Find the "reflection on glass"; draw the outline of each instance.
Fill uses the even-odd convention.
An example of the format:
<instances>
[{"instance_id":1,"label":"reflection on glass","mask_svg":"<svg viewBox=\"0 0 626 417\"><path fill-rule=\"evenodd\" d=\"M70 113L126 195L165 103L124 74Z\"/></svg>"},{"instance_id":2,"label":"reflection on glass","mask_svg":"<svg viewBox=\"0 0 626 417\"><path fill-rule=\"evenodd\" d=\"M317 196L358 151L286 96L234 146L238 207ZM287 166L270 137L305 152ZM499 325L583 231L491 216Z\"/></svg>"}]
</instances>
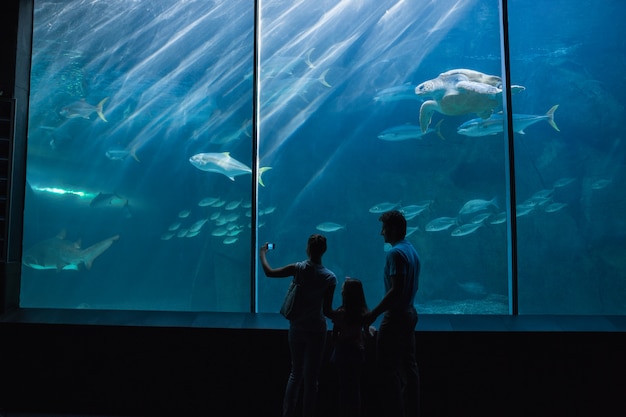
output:
<instances>
[{"instance_id":1,"label":"reflection on glass","mask_svg":"<svg viewBox=\"0 0 626 417\"><path fill-rule=\"evenodd\" d=\"M409 221L409 238L421 254L423 264L417 308L421 313L500 314L508 313L507 284L506 228L499 215L506 209L502 135L476 139L456 134L456 130L463 122L501 110L500 49L498 1L464 1L414 2L376 1L343 2L306 0L285 9L283 2L263 2L261 12L260 165L271 166L266 187L259 189L259 242L277 242L277 249L269 255L277 265L305 256L305 247L294 244L319 231L329 238L325 264L340 276L353 276L362 279L369 304L376 304L383 295L382 273L385 251L378 218L383 211L401 209ZM267 279L259 272L259 311L278 311L288 283ZM271 208L273 215L265 216L264 209ZM335 306L341 301L337 290Z\"/></svg>"},{"instance_id":2,"label":"reflection on glass","mask_svg":"<svg viewBox=\"0 0 626 417\"><path fill-rule=\"evenodd\" d=\"M35 0L29 129L21 306L104 309L248 311L250 286L250 173L251 149L253 10L248 1L210 2L150 1L64 2Z\"/></svg>"},{"instance_id":3,"label":"reflection on glass","mask_svg":"<svg viewBox=\"0 0 626 417\"><path fill-rule=\"evenodd\" d=\"M527 87L526 92L513 97L513 113L534 114L538 122L515 135L519 269L520 314L626 314L626 274L626 225L623 214L626 210L624 159L626 155L623 133L625 80L622 75L626 69L623 46L623 27L621 16L626 12L624 3L612 2L591 10L576 2L556 1L537 8L532 2L512 1L510 5L511 73L513 79ZM557 20L545 18L555 13L561 17Z\"/></svg>"}]
</instances>

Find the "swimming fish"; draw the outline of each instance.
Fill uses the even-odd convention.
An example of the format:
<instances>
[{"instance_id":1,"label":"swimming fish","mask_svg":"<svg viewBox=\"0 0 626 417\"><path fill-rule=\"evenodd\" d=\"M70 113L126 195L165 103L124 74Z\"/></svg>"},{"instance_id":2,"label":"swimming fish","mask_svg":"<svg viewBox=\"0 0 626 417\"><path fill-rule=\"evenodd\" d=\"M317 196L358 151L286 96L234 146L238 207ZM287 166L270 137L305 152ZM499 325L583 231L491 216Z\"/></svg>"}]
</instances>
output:
<instances>
[{"instance_id":1,"label":"swimming fish","mask_svg":"<svg viewBox=\"0 0 626 417\"><path fill-rule=\"evenodd\" d=\"M393 102L403 100L407 100L422 101L421 97L415 94L416 85L408 83L401 85L382 89L376 93L373 99L376 102L380 103Z\"/></svg>"},{"instance_id":2,"label":"swimming fish","mask_svg":"<svg viewBox=\"0 0 626 417\"><path fill-rule=\"evenodd\" d=\"M69 119L74 118L79 118L90 119L90 117L93 113L97 113L98 117L105 122L107 121L103 112L103 107L104 103L108 100L108 97L104 97L96 106L87 103L85 99L82 99L66 106L61 109L60 114L64 117Z\"/></svg>"},{"instance_id":3,"label":"swimming fish","mask_svg":"<svg viewBox=\"0 0 626 417\"><path fill-rule=\"evenodd\" d=\"M430 232L446 230L453 226L457 224L457 218L453 217L440 217L430 221L430 222L425 225L425 230Z\"/></svg>"},{"instance_id":4,"label":"swimming fish","mask_svg":"<svg viewBox=\"0 0 626 417\"><path fill-rule=\"evenodd\" d=\"M503 211L494 216L489 222L491 224L501 224L506 222L507 220L507 212L505 211Z\"/></svg>"},{"instance_id":5,"label":"swimming fish","mask_svg":"<svg viewBox=\"0 0 626 417\"><path fill-rule=\"evenodd\" d=\"M443 121L441 119L437 124L435 128L428 128L424 134L419 126L410 124L399 125L384 130L376 136L381 140L390 141L402 141L414 139L421 139L426 135L434 132L442 139L444 139L441 134L440 127Z\"/></svg>"},{"instance_id":6,"label":"swimming fish","mask_svg":"<svg viewBox=\"0 0 626 417\"><path fill-rule=\"evenodd\" d=\"M212 205L218 201L219 199L219 197L208 197L204 198L198 202L198 206L203 207L207 207Z\"/></svg>"},{"instance_id":7,"label":"swimming fish","mask_svg":"<svg viewBox=\"0 0 626 417\"><path fill-rule=\"evenodd\" d=\"M345 227L346 226L331 222L325 222L318 224L315 229L325 232L334 232L343 229L345 229Z\"/></svg>"},{"instance_id":8,"label":"swimming fish","mask_svg":"<svg viewBox=\"0 0 626 417\"><path fill-rule=\"evenodd\" d=\"M610 179L598 179L591 184L591 189L598 190L605 188L613 181Z\"/></svg>"},{"instance_id":9,"label":"swimming fish","mask_svg":"<svg viewBox=\"0 0 626 417\"><path fill-rule=\"evenodd\" d=\"M207 219L201 219L199 220L198 220L191 225L189 229L190 232L199 232L207 221L209 220Z\"/></svg>"},{"instance_id":10,"label":"swimming fish","mask_svg":"<svg viewBox=\"0 0 626 417\"><path fill-rule=\"evenodd\" d=\"M468 136L475 137L494 135L503 131L504 124L503 121L503 116L500 112L492 115L487 119L478 118L472 119L464 123L457 128L457 133ZM513 129L516 133L525 134L524 129L531 125L543 120L547 121L556 131L560 131L554 120L554 114L559 105L555 105L544 115L513 114Z\"/></svg>"},{"instance_id":11,"label":"swimming fish","mask_svg":"<svg viewBox=\"0 0 626 417\"><path fill-rule=\"evenodd\" d=\"M399 209L404 215L406 220L410 220L420 214L425 210L432 204L432 200L430 201L426 201L419 204L403 206Z\"/></svg>"},{"instance_id":12,"label":"swimming fish","mask_svg":"<svg viewBox=\"0 0 626 417\"><path fill-rule=\"evenodd\" d=\"M576 178L570 177L564 177L555 181L553 185L554 188L564 187L570 184L575 181L576 181Z\"/></svg>"},{"instance_id":13,"label":"swimming fish","mask_svg":"<svg viewBox=\"0 0 626 417\"><path fill-rule=\"evenodd\" d=\"M135 148L128 149L126 148L109 148L105 153L105 155L108 159L116 161L123 161L129 156L136 160L138 162L140 162L135 152Z\"/></svg>"},{"instance_id":14,"label":"swimming fish","mask_svg":"<svg viewBox=\"0 0 626 417\"><path fill-rule=\"evenodd\" d=\"M396 203L393 203L385 202L384 203L380 203L370 208L369 211L371 213L383 213L397 208L400 206L400 202Z\"/></svg>"},{"instance_id":15,"label":"swimming fish","mask_svg":"<svg viewBox=\"0 0 626 417\"><path fill-rule=\"evenodd\" d=\"M558 211L562 209L567 206L567 203L555 202L547 205L544 210L545 212L550 213Z\"/></svg>"},{"instance_id":16,"label":"swimming fish","mask_svg":"<svg viewBox=\"0 0 626 417\"><path fill-rule=\"evenodd\" d=\"M236 201L232 201L225 205L224 209L227 210L234 210L239 207L242 201L243 200L234 200Z\"/></svg>"},{"instance_id":17,"label":"swimming fish","mask_svg":"<svg viewBox=\"0 0 626 417\"><path fill-rule=\"evenodd\" d=\"M252 172L251 168L231 157L229 152L225 152L221 153L199 153L189 158L190 163L197 168L203 171L219 173L224 175L234 181L236 176L253 173ZM273 169L270 167L260 167L258 171L258 181L261 186L265 186L262 179L262 174L268 170Z\"/></svg>"},{"instance_id":18,"label":"swimming fish","mask_svg":"<svg viewBox=\"0 0 626 417\"><path fill-rule=\"evenodd\" d=\"M466 202L459 211L459 215L464 215L473 213L481 211L486 209L490 206L498 207L497 203L497 199L495 197L491 200L477 199L473 199Z\"/></svg>"},{"instance_id":19,"label":"swimming fish","mask_svg":"<svg viewBox=\"0 0 626 417\"><path fill-rule=\"evenodd\" d=\"M119 200L125 200L118 195L114 193L105 193L99 192L90 202L89 207L102 207L110 205ZM126 202L127 204L127 199Z\"/></svg>"},{"instance_id":20,"label":"swimming fish","mask_svg":"<svg viewBox=\"0 0 626 417\"><path fill-rule=\"evenodd\" d=\"M470 234L474 232L479 228L483 226L483 225L482 221L478 223L469 223L459 226L452 231L451 236L457 236L455 237L464 236Z\"/></svg>"},{"instance_id":21,"label":"swimming fish","mask_svg":"<svg viewBox=\"0 0 626 417\"><path fill-rule=\"evenodd\" d=\"M111 246L113 242L119 239L119 235L115 235L99 242L85 249L81 249L80 241L72 243L65 240L66 231L61 231L56 237L42 241L38 243L26 251L23 256L23 264L34 269L78 270L82 268L90 269L94 260L103 253Z\"/></svg>"}]
</instances>

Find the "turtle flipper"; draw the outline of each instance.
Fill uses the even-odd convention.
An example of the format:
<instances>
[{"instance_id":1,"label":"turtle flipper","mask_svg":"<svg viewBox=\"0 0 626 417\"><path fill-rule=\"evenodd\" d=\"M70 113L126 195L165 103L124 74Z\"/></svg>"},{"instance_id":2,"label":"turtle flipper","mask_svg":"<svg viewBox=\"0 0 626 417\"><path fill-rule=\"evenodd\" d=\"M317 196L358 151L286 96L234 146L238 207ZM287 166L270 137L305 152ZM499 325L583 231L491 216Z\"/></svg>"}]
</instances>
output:
<instances>
[{"instance_id":1,"label":"turtle flipper","mask_svg":"<svg viewBox=\"0 0 626 417\"><path fill-rule=\"evenodd\" d=\"M432 116L437 106L436 102L432 100L428 100L421 105L419 118L420 126L422 133L425 133L427 130L432 118Z\"/></svg>"}]
</instances>

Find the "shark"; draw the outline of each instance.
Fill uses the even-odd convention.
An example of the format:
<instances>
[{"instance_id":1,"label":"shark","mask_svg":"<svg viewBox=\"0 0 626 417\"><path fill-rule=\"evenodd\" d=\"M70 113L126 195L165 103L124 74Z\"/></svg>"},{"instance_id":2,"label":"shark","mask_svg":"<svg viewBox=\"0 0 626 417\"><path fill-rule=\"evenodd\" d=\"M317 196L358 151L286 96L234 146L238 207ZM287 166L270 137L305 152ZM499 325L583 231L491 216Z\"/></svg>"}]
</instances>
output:
<instances>
[{"instance_id":1,"label":"shark","mask_svg":"<svg viewBox=\"0 0 626 417\"><path fill-rule=\"evenodd\" d=\"M94 260L108 249L115 241L119 239L119 235L115 235L92 245L82 250L80 241L72 242L65 240L66 231L62 231L56 236L50 239L43 240L24 252L22 262L24 265L34 269L39 269L71 270L90 269Z\"/></svg>"},{"instance_id":2,"label":"shark","mask_svg":"<svg viewBox=\"0 0 626 417\"><path fill-rule=\"evenodd\" d=\"M252 172L251 168L232 157L231 157L229 152L225 152L221 153L198 153L189 158L189 162L195 167L203 171L223 174L234 182L236 176L253 173ZM262 175L265 171L272 169L271 167L260 167L258 174L258 181L261 186L264 186Z\"/></svg>"},{"instance_id":3,"label":"shark","mask_svg":"<svg viewBox=\"0 0 626 417\"><path fill-rule=\"evenodd\" d=\"M115 204L113 203L126 202L126 204L128 200L123 198L115 193L104 193L100 192L90 201L89 206L92 207L100 207L111 206Z\"/></svg>"}]
</instances>

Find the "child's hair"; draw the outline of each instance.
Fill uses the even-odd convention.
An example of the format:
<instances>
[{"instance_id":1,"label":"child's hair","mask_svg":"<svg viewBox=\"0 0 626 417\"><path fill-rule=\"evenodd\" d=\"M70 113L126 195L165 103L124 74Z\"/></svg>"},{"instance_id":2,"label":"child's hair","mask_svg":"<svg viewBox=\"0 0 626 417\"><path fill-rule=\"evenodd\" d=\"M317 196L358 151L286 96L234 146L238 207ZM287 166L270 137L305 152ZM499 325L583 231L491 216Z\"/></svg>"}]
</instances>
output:
<instances>
[{"instance_id":1,"label":"child's hair","mask_svg":"<svg viewBox=\"0 0 626 417\"><path fill-rule=\"evenodd\" d=\"M352 278L346 278L345 282L342 289L342 306L345 313L346 323L352 324L362 320L364 314L369 311L365 299L362 283L360 280Z\"/></svg>"}]
</instances>

